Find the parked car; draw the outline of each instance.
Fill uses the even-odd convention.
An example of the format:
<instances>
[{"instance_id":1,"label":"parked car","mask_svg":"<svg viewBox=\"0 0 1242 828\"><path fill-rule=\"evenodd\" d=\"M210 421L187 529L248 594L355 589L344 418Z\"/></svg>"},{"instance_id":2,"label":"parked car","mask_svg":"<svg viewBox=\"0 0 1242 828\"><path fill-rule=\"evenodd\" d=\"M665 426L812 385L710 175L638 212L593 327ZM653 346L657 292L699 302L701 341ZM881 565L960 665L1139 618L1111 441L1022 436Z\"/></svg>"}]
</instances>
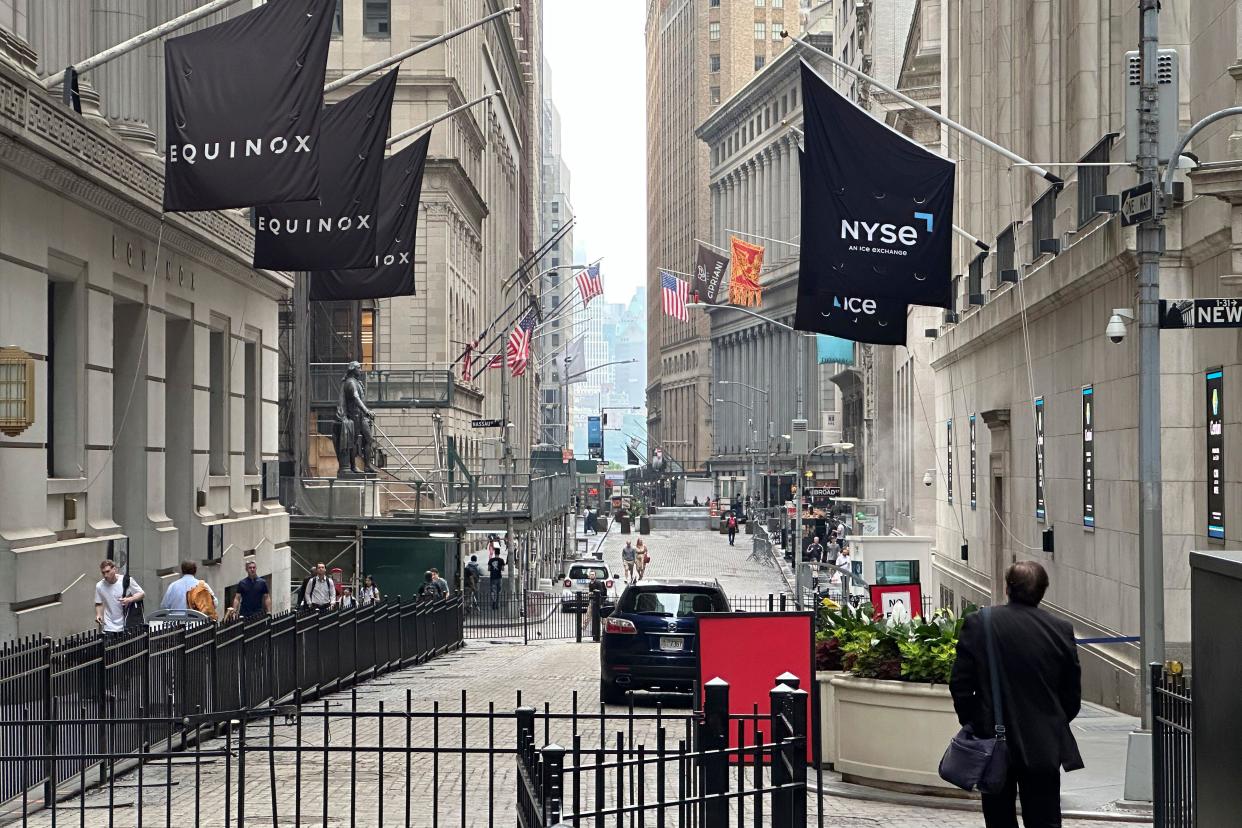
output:
<instances>
[{"instance_id":1,"label":"parked car","mask_svg":"<svg viewBox=\"0 0 1242 828\"><path fill-rule=\"evenodd\" d=\"M590 572L595 572L597 579L605 585L606 591L601 610L609 610L614 607L618 596L616 585L620 579L616 573L610 576L606 564L592 559L573 561L564 577L561 604L563 612L577 612L579 606L577 595L582 594L582 605L585 609L589 604L588 586Z\"/></svg>"},{"instance_id":2,"label":"parked car","mask_svg":"<svg viewBox=\"0 0 1242 828\"><path fill-rule=\"evenodd\" d=\"M713 579L663 579L644 581L626 588L613 611L604 619L601 647L601 701L611 704L623 704L627 690L691 691L697 675L697 614L708 612L730 612L728 600L719 583Z\"/></svg>"}]
</instances>

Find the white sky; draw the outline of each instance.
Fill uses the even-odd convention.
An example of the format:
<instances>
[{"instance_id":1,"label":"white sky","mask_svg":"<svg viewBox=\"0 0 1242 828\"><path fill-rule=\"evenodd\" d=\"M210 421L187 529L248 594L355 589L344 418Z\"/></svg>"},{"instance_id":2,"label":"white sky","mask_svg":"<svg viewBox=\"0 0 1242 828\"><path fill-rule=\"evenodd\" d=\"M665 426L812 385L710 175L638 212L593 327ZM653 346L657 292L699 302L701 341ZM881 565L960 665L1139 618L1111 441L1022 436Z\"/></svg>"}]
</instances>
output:
<instances>
[{"instance_id":1,"label":"white sky","mask_svg":"<svg viewBox=\"0 0 1242 828\"><path fill-rule=\"evenodd\" d=\"M646 248L645 42L644 33L645 4L636 0L544 0L544 47L552 76L552 97L562 117L562 153L571 175L571 198L577 220L574 230L575 247L584 262L602 258L601 271L608 302L627 302L636 288L645 284Z\"/></svg>"}]
</instances>

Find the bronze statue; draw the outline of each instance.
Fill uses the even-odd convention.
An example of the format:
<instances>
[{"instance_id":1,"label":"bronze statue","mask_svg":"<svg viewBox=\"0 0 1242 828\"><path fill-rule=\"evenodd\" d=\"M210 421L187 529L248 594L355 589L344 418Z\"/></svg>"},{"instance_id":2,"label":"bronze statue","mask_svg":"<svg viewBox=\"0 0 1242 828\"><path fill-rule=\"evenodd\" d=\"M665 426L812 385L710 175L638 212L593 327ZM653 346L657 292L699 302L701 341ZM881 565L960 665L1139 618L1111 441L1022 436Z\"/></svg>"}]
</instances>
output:
<instances>
[{"instance_id":1,"label":"bronze statue","mask_svg":"<svg viewBox=\"0 0 1242 828\"><path fill-rule=\"evenodd\" d=\"M349 364L342 380L336 413L336 426L334 436L334 443L339 466L338 478L376 472L370 461L373 444L373 438L371 425L375 414L365 405L365 383L361 364L355 361ZM354 467L358 458L362 459L363 469Z\"/></svg>"}]
</instances>

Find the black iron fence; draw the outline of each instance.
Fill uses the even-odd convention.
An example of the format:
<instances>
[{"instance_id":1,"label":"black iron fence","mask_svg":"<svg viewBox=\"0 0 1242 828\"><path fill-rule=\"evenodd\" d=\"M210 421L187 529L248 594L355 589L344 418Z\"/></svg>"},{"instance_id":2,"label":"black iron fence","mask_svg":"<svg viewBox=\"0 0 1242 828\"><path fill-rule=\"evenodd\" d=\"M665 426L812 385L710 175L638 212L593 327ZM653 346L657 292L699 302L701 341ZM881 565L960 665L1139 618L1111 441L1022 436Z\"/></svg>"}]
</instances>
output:
<instances>
[{"instance_id":1,"label":"black iron fence","mask_svg":"<svg viewBox=\"0 0 1242 828\"><path fill-rule=\"evenodd\" d=\"M84 633L62 639L30 638L0 646L0 804L15 798L41 785L49 799L55 786L84 775L96 765L103 774L109 763L185 735L189 720L222 712L234 717L270 704L328 692L402 666L419 663L463 645L462 604L455 598L441 601L388 600L366 607L321 613L307 612L258 617L226 623L143 628L123 634Z\"/></svg>"},{"instance_id":2,"label":"black iron fence","mask_svg":"<svg viewBox=\"0 0 1242 828\"><path fill-rule=\"evenodd\" d=\"M1179 669L1175 673L1159 663L1150 666L1152 694L1151 701L1153 731L1153 820L1155 828L1195 828L1196 823L1192 696L1191 681Z\"/></svg>"},{"instance_id":3,"label":"black iron fence","mask_svg":"<svg viewBox=\"0 0 1242 828\"><path fill-rule=\"evenodd\" d=\"M468 639L520 639L524 641L581 639L584 623L589 624L589 613L584 594L568 598L559 593L529 591L516 594L499 594L494 600L490 592L488 580L484 579L477 594L466 593L463 598L465 617L464 635Z\"/></svg>"}]
</instances>

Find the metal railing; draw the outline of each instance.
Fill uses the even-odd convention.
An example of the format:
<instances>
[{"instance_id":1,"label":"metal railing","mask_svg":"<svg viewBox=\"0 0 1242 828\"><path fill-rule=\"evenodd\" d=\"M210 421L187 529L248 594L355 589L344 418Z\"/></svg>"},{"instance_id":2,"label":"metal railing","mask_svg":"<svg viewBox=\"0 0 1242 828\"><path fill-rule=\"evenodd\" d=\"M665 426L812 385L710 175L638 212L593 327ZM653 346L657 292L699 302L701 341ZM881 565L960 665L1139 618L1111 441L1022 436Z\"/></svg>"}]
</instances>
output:
<instances>
[{"instance_id":1,"label":"metal railing","mask_svg":"<svg viewBox=\"0 0 1242 828\"><path fill-rule=\"evenodd\" d=\"M1195 764L1194 759L1192 691L1190 679L1179 671L1173 672L1161 664L1150 664L1153 754L1153 828L1195 828L1197 821L1195 794Z\"/></svg>"},{"instance_id":2,"label":"metal railing","mask_svg":"<svg viewBox=\"0 0 1242 828\"><path fill-rule=\"evenodd\" d=\"M385 367L379 366L364 372L366 403L369 408L393 408L448 407L452 404L454 383L453 372L448 370ZM310 366L308 380L310 404L316 407L335 407L339 399L341 381L347 366L343 364L338 365L316 364Z\"/></svg>"},{"instance_id":3,"label":"metal railing","mask_svg":"<svg viewBox=\"0 0 1242 828\"><path fill-rule=\"evenodd\" d=\"M14 799L33 787L45 786L44 801L50 799L56 785L84 775L100 762L103 754L127 754L185 734L179 722L191 716L227 711L234 713L334 690L403 666L423 662L464 644L460 599L438 601L388 600L367 607L322 613L306 612L254 617L219 625L207 622L191 626L145 627L121 634L84 633L61 639L27 638L0 647L0 705L5 713L0 725L0 803ZM12 721L44 721L45 727L12 729ZM161 719L158 725L118 724L122 720Z\"/></svg>"}]
</instances>

